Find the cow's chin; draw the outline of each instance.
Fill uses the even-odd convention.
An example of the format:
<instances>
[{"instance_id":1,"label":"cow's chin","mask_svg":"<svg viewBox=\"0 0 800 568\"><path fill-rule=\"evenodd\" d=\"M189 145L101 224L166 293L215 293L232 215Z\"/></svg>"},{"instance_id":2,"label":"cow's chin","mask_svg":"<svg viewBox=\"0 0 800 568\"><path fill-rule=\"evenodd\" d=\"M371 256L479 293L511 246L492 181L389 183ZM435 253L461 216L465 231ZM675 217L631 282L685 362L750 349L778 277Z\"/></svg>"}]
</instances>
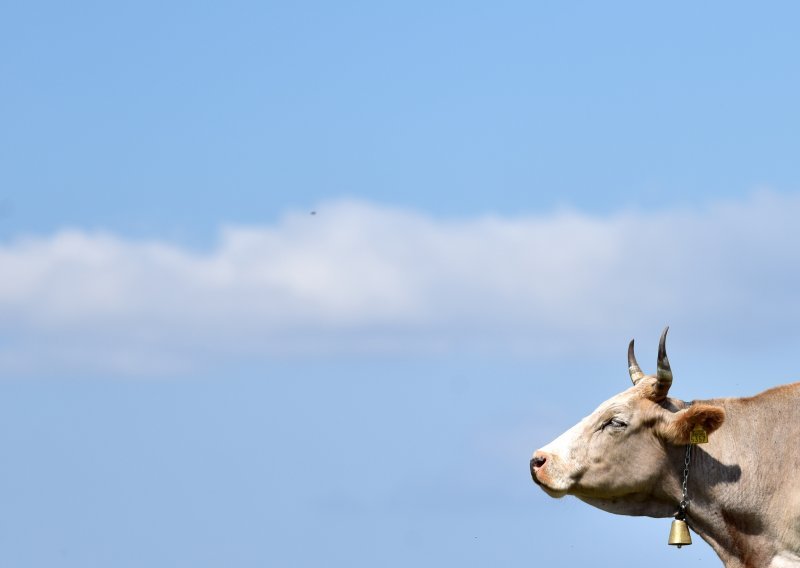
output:
<instances>
[{"instance_id":1,"label":"cow's chin","mask_svg":"<svg viewBox=\"0 0 800 568\"><path fill-rule=\"evenodd\" d=\"M555 498L561 498L569 494L569 492L567 488L554 487L555 483L551 480L549 478L541 479L537 476L533 476L533 481L549 496Z\"/></svg>"},{"instance_id":2,"label":"cow's chin","mask_svg":"<svg viewBox=\"0 0 800 568\"><path fill-rule=\"evenodd\" d=\"M549 496L553 498L561 498L569 494L567 490L558 490L550 488L542 484L539 485L545 493Z\"/></svg>"}]
</instances>

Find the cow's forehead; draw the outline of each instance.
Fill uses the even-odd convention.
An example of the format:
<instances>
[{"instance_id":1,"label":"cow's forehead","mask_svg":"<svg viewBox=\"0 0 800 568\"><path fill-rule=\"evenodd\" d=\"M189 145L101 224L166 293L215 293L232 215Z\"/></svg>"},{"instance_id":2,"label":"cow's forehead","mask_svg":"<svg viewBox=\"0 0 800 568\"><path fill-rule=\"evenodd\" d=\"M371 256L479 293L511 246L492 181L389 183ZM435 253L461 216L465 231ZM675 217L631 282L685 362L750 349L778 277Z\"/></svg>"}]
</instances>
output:
<instances>
[{"instance_id":1,"label":"cow's forehead","mask_svg":"<svg viewBox=\"0 0 800 568\"><path fill-rule=\"evenodd\" d=\"M642 384L646 379L639 383L613 396L602 403L596 408L592 415L599 414L604 414L629 408L643 399L647 398L647 394L650 384ZM647 379L655 380L653 377L647 377Z\"/></svg>"}]
</instances>

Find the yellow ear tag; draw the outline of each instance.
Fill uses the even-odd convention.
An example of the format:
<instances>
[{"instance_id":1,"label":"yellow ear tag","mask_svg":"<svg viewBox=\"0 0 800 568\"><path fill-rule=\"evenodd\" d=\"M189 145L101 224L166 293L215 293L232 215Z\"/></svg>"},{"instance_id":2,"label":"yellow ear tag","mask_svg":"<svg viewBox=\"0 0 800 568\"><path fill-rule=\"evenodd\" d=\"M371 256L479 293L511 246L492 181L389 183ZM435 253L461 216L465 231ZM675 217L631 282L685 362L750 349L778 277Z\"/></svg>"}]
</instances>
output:
<instances>
[{"instance_id":1,"label":"yellow ear tag","mask_svg":"<svg viewBox=\"0 0 800 568\"><path fill-rule=\"evenodd\" d=\"M708 442L708 435L706 431L700 425L696 425L690 434L690 444L703 444Z\"/></svg>"}]
</instances>

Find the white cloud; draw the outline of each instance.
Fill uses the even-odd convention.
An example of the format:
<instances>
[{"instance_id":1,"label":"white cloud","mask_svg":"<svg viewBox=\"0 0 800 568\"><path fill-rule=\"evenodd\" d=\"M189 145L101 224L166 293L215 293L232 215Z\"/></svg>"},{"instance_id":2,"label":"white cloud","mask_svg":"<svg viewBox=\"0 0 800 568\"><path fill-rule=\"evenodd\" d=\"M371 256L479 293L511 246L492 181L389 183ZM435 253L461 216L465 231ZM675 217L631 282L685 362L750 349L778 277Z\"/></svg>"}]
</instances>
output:
<instances>
[{"instance_id":1,"label":"white cloud","mask_svg":"<svg viewBox=\"0 0 800 568\"><path fill-rule=\"evenodd\" d=\"M628 335L666 322L727 337L758 334L763 339L794 329L799 316L800 198L763 191L741 201L718 203L701 210L678 210L649 213L628 211L600 217L567 211L538 216L439 220L417 212L348 201L321 204L318 215L291 213L272 226L222 228L217 245L209 252L192 251L169 243L132 241L112 234L67 230L48 237L21 237L0 247L0 363L20 371L67 367L154 372L181 369L207 357L387 351L402 352L478 348L491 351L576 352L618 333Z\"/></svg>"}]
</instances>

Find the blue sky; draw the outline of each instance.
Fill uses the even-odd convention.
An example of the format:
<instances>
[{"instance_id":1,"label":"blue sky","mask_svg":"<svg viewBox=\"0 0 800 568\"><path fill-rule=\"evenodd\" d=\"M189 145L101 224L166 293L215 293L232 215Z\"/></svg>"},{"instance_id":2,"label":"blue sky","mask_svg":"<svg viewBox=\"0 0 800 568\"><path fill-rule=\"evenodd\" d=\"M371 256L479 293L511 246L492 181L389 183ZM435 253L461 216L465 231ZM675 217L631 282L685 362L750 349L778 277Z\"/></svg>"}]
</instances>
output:
<instances>
[{"instance_id":1,"label":"blue sky","mask_svg":"<svg viewBox=\"0 0 800 568\"><path fill-rule=\"evenodd\" d=\"M531 453L627 384L625 348L633 335L646 371L663 324L671 324L670 357L677 375L673 395L686 399L749 394L796 377L798 254L800 96L794 4L589 2L403 3L27 3L0 8L0 446L3 452L0 564L11 566L509 566L533 562L614 565L714 564L716 556L702 543L680 551L666 548L668 521L610 516L571 499L552 501L531 484L526 467Z\"/></svg>"}]
</instances>

